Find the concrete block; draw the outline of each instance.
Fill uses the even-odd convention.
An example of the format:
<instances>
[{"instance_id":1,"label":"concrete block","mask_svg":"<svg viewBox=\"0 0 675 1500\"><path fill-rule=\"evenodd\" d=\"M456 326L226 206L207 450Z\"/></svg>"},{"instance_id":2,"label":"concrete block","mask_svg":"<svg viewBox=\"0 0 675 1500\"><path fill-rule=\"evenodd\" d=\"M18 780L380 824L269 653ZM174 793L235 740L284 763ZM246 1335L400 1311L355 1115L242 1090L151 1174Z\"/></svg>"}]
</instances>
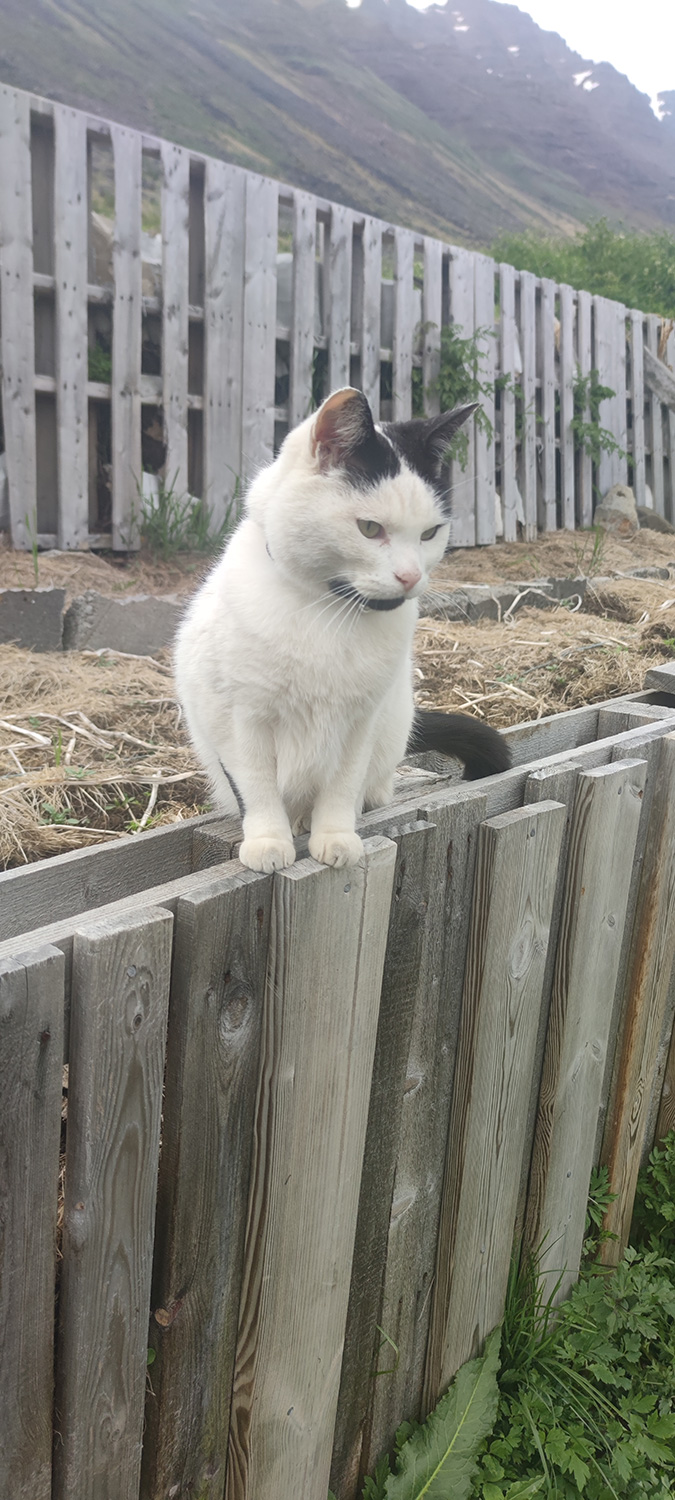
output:
<instances>
[{"instance_id":1,"label":"concrete block","mask_svg":"<svg viewBox=\"0 0 675 1500\"><path fill-rule=\"evenodd\" d=\"M482 585L464 584L446 593L435 592L423 596L420 602L420 615L474 623L481 619L499 619L515 605L514 613L525 607L549 608L563 599L586 594L586 579L545 579L507 584Z\"/></svg>"},{"instance_id":2,"label":"concrete block","mask_svg":"<svg viewBox=\"0 0 675 1500\"><path fill-rule=\"evenodd\" d=\"M103 648L139 655L152 655L171 644L185 606L174 596L156 596L143 595L120 599L109 598L94 591L89 591L74 600L65 615L63 637L64 648L72 650L97 650Z\"/></svg>"},{"instance_id":3,"label":"concrete block","mask_svg":"<svg viewBox=\"0 0 675 1500\"><path fill-rule=\"evenodd\" d=\"M10 588L0 588L0 641L39 651L59 651L62 647L63 614L65 603L65 588L38 587L34 589Z\"/></svg>"}]
</instances>

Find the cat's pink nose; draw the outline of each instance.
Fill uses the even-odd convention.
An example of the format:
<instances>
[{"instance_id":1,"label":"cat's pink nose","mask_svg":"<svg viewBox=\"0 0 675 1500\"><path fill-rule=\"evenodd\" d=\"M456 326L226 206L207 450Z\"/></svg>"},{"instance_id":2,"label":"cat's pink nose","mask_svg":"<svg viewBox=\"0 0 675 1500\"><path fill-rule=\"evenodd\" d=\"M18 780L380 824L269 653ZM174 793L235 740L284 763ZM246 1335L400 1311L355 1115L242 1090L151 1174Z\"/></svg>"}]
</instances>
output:
<instances>
[{"instance_id":1,"label":"cat's pink nose","mask_svg":"<svg viewBox=\"0 0 675 1500\"><path fill-rule=\"evenodd\" d=\"M406 591L414 587L419 581L421 577L421 571L417 568L408 568L395 573L395 577L402 585Z\"/></svg>"}]
</instances>

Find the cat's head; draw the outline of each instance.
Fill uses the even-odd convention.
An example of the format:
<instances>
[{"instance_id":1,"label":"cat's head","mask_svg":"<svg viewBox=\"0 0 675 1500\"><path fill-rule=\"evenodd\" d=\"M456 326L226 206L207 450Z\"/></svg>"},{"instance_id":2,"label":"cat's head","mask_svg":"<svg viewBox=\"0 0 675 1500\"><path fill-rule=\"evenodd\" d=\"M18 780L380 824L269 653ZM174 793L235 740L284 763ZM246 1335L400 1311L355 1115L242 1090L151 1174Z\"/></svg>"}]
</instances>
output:
<instances>
[{"instance_id":1,"label":"cat's head","mask_svg":"<svg viewBox=\"0 0 675 1500\"><path fill-rule=\"evenodd\" d=\"M443 461L453 435L476 408L473 404L435 417L375 426L366 397L359 390L349 387L333 392L316 412L288 435L274 464L257 477L248 496L248 512L262 526L270 556L286 577L324 593L328 590L380 610L390 610L425 591L430 571L438 564L447 546L449 527L448 495L442 480Z\"/></svg>"}]
</instances>

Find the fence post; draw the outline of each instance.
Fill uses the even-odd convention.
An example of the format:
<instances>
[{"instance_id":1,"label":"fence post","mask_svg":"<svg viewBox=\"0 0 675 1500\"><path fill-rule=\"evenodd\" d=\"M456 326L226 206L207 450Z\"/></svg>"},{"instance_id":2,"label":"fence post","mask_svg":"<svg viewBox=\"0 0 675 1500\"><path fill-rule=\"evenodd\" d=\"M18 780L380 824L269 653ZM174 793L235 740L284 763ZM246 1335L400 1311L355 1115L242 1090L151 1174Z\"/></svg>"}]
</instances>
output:
<instances>
[{"instance_id":1,"label":"fence post","mask_svg":"<svg viewBox=\"0 0 675 1500\"><path fill-rule=\"evenodd\" d=\"M38 531L37 502L34 358L33 233L32 218L30 96L0 84L0 304L2 396L12 546L27 550Z\"/></svg>"}]
</instances>

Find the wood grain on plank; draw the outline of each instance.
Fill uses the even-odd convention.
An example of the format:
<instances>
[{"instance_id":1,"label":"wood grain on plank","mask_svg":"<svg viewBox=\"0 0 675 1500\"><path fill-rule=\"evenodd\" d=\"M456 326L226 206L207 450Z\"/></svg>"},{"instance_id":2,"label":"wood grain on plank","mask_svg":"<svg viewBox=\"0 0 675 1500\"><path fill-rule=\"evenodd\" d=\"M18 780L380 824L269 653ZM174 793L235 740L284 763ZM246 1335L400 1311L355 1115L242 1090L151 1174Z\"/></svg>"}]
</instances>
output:
<instances>
[{"instance_id":1,"label":"wood grain on plank","mask_svg":"<svg viewBox=\"0 0 675 1500\"><path fill-rule=\"evenodd\" d=\"M396 850L391 842L379 839L367 842L364 861L353 869L333 869L305 860L276 877L250 1194L228 1467L227 1500L277 1500L283 1495L324 1500L327 1492L383 966Z\"/></svg>"},{"instance_id":2,"label":"wood grain on plank","mask_svg":"<svg viewBox=\"0 0 675 1500\"><path fill-rule=\"evenodd\" d=\"M54 104L54 255L56 334L57 465L58 469L58 548L66 550L85 546L89 534L88 373L88 182L86 116L79 111Z\"/></svg>"},{"instance_id":3,"label":"wood grain on plank","mask_svg":"<svg viewBox=\"0 0 675 1500\"><path fill-rule=\"evenodd\" d=\"M522 364L522 429L520 459L521 490L525 519L525 540L536 540L537 532L536 396L536 281L532 272L520 271L520 333Z\"/></svg>"},{"instance_id":4,"label":"wood grain on plank","mask_svg":"<svg viewBox=\"0 0 675 1500\"><path fill-rule=\"evenodd\" d=\"M438 387L441 360L440 356L443 303L443 242L429 236L424 237L424 259L422 305L422 332L423 340L422 371L425 411L427 415L432 416L440 413L440 397Z\"/></svg>"},{"instance_id":5,"label":"wood grain on plank","mask_svg":"<svg viewBox=\"0 0 675 1500\"><path fill-rule=\"evenodd\" d=\"M575 339L575 295L572 288L563 284L560 288L560 375L559 379L560 429L561 520L563 529L574 530L576 525L575 502L575 450L572 423L574 416Z\"/></svg>"},{"instance_id":6,"label":"wood grain on plank","mask_svg":"<svg viewBox=\"0 0 675 1500\"><path fill-rule=\"evenodd\" d=\"M555 308L556 286L550 279L542 278L539 307L538 338L538 371L541 391L540 402L541 423L539 432L541 446L539 497L538 513L540 529L546 532L554 531L557 527L555 405L556 387L556 373Z\"/></svg>"},{"instance_id":7,"label":"wood grain on plank","mask_svg":"<svg viewBox=\"0 0 675 1500\"><path fill-rule=\"evenodd\" d=\"M246 173L240 168L208 158L205 165L204 198L205 236L204 349L204 492L214 532L224 524L241 498L242 455L242 380L244 333L244 254Z\"/></svg>"},{"instance_id":8,"label":"wood grain on plank","mask_svg":"<svg viewBox=\"0 0 675 1500\"><path fill-rule=\"evenodd\" d=\"M589 380L592 369L592 296L588 291L577 291L577 365L578 373L582 380ZM578 523L580 527L586 529L592 526L594 505L592 456L582 448L577 457L578 475L578 494L577 501ZM587 401L582 414L585 421L590 421L590 409Z\"/></svg>"},{"instance_id":9,"label":"wood grain on plank","mask_svg":"<svg viewBox=\"0 0 675 1500\"><path fill-rule=\"evenodd\" d=\"M516 444L516 433L515 384L517 380L516 357L515 274L514 267L502 262L499 267L501 320L500 325L500 373L505 382L501 391L501 444L500 459L501 481L501 498L504 521L504 541L515 541L517 537L517 512L518 504L516 470L517 451Z\"/></svg>"},{"instance_id":10,"label":"wood grain on plank","mask_svg":"<svg viewBox=\"0 0 675 1500\"><path fill-rule=\"evenodd\" d=\"M650 478L654 508L659 515L665 515L664 448L663 416L660 396L648 388L646 405L647 409L647 440L651 455ZM646 340L646 347L653 356L657 357L659 340L659 318L654 313L646 316L647 335Z\"/></svg>"},{"instance_id":11,"label":"wood grain on plank","mask_svg":"<svg viewBox=\"0 0 675 1500\"><path fill-rule=\"evenodd\" d=\"M316 201L313 194L295 190L293 196L292 322L291 330L290 363L289 425L293 427L303 421L312 411L312 387L315 323L316 274Z\"/></svg>"},{"instance_id":12,"label":"wood grain on plank","mask_svg":"<svg viewBox=\"0 0 675 1500\"><path fill-rule=\"evenodd\" d=\"M190 163L188 150L162 141L162 192L161 196L162 232L162 401L166 449L165 468L165 483L183 503L188 490L188 338Z\"/></svg>"},{"instance_id":13,"label":"wood grain on plank","mask_svg":"<svg viewBox=\"0 0 675 1500\"><path fill-rule=\"evenodd\" d=\"M146 1404L142 1492L148 1499L178 1493L223 1500L253 1127L273 879L236 867L178 901L167 1046L167 1061L149 1343L156 1352Z\"/></svg>"},{"instance_id":14,"label":"wood grain on plank","mask_svg":"<svg viewBox=\"0 0 675 1500\"><path fill-rule=\"evenodd\" d=\"M617 1197L609 1209L604 1223L619 1238L602 1246L602 1257L606 1264L615 1264L627 1243L636 1184L648 1118L652 1079L656 1065L675 956L675 923L672 918L675 900L675 735L667 734L661 741L634 924L623 1009L602 1150L602 1161L608 1166L611 1185Z\"/></svg>"},{"instance_id":15,"label":"wood grain on plank","mask_svg":"<svg viewBox=\"0 0 675 1500\"><path fill-rule=\"evenodd\" d=\"M474 307L475 323L481 354L478 370L479 380L488 387L481 395L481 407L492 429L491 435L475 423L476 508L476 545L489 545L494 543L496 534L495 517L495 423L496 419L494 385L497 348L495 332L495 263L489 256L475 254L474 259Z\"/></svg>"},{"instance_id":16,"label":"wood grain on plank","mask_svg":"<svg viewBox=\"0 0 675 1500\"><path fill-rule=\"evenodd\" d=\"M332 205L329 238L328 261L328 388L330 392L350 384L351 330L354 216L351 210L340 205Z\"/></svg>"},{"instance_id":17,"label":"wood grain on plank","mask_svg":"<svg viewBox=\"0 0 675 1500\"><path fill-rule=\"evenodd\" d=\"M137 548L140 542L138 530L139 488L142 482L141 429L142 278L141 246L142 137L136 132L117 125L111 125L115 180L115 227L113 245L114 291L113 315L111 420L112 424L112 545L117 551Z\"/></svg>"},{"instance_id":18,"label":"wood grain on plank","mask_svg":"<svg viewBox=\"0 0 675 1500\"><path fill-rule=\"evenodd\" d=\"M33 227L32 222L30 96L0 84L0 321L2 328L2 404L12 547L29 550L32 535L37 534L36 426L35 413L34 360Z\"/></svg>"},{"instance_id":19,"label":"wood grain on plank","mask_svg":"<svg viewBox=\"0 0 675 1500\"><path fill-rule=\"evenodd\" d=\"M414 268L414 235L411 231L397 228L394 237L395 255L394 278L394 322L392 364L392 413L394 421L408 421L412 415L412 368L414 336L416 331L415 305L413 276Z\"/></svg>"},{"instance_id":20,"label":"wood grain on plank","mask_svg":"<svg viewBox=\"0 0 675 1500\"><path fill-rule=\"evenodd\" d=\"M526 1112L522 1108L522 1080L530 1076L536 1043L549 932L566 808L545 802L486 821L481 828L474 885L472 922L465 977L462 1016L439 1236L425 1386L425 1407L431 1408L463 1362L475 1354L503 1314L525 1141Z\"/></svg>"},{"instance_id":21,"label":"wood grain on plank","mask_svg":"<svg viewBox=\"0 0 675 1500\"><path fill-rule=\"evenodd\" d=\"M358 1492L364 1437L368 1429L377 1369L388 1369L394 1362L395 1356L380 1332L389 1229L405 1093L418 1086L418 1079L407 1074L410 1042L415 1011L429 991L424 949L430 936L429 909L434 906L434 892L443 877L441 863L446 857L445 844L440 848L434 823L417 821L396 832L394 828L386 830L396 840L397 853L370 1099L332 1462L330 1488L342 1497Z\"/></svg>"},{"instance_id":22,"label":"wood grain on plank","mask_svg":"<svg viewBox=\"0 0 675 1500\"><path fill-rule=\"evenodd\" d=\"M380 358L381 336L382 226L380 220L365 216L359 255L361 274L360 296L359 300L361 319L360 335L361 357L361 387L368 400L375 421L379 421L380 409L380 385L381 365Z\"/></svg>"},{"instance_id":23,"label":"wood grain on plank","mask_svg":"<svg viewBox=\"0 0 675 1500\"><path fill-rule=\"evenodd\" d=\"M476 541L475 492L475 419L472 415L462 428L468 443L466 461L463 466L456 458L452 460L450 466L451 522L450 534L452 546L474 546ZM472 253L452 246L449 264L449 287L451 319L461 339L471 339L475 330L474 259Z\"/></svg>"},{"instance_id":24,"label":"wood grain on plank","mask_svg":"<svg viewBox=\"0 0 675 1500\"><path fill-rule=\"evenodd\" d=\"M251 479L259 468L272 460L274 445L274 387L275 383L278 215L278 184L270 179L247 173L246 183L243 358L242 369L242 475L245 480Z\"/></svg>"},{"instance_id":25,"label":"wood grain on plank","mask_svg":"<svg viewBox=\"0 0 675 1500\"><path fill-rule=\"evenodd\" d=\"M65 1210L56 1400L60 1438L55 1457L55 1500L87 1495L92 1500L125 1500L138 1493L147 1362L147 1339L173 919L169 913L151 908L136 916L92 922L74 939Z\"/></svg>"},{"instance_id":26,"label":"wood grain on plank","mask_svg":"<svg viewBox=\"0 0 675 1500\"><path fill-rule=\"evenodd\" d=\"M50 1500L52 1488L53 1359L57 1208L61 1114L64 995L64 955L45 947L26 959L0 961L0 1109L3 1123L0 1141L0 1198L2 1202L2 1231L0 1238L0 1390L2 1394L2 1420L0 1424L0 1493L12 1500Z\"/></svg>"},{"instance_id":27,"label":"wood grain on plank","mask_svg":"<svg viewBox=\"0 0 675 1500\"><path fill-rule=\"evenodd\" d=\"M538 1268L545 1277L544 1296L563 1300L577 1277L583 1244L586 1207L607 1051L611 1029L625 920L647 767L644 761L628 761L580 773L577 781L565 885L564 906L556 956L552 998L533 1151L525 1242L539 1254Z\"/></svg>"}]
</instances>

